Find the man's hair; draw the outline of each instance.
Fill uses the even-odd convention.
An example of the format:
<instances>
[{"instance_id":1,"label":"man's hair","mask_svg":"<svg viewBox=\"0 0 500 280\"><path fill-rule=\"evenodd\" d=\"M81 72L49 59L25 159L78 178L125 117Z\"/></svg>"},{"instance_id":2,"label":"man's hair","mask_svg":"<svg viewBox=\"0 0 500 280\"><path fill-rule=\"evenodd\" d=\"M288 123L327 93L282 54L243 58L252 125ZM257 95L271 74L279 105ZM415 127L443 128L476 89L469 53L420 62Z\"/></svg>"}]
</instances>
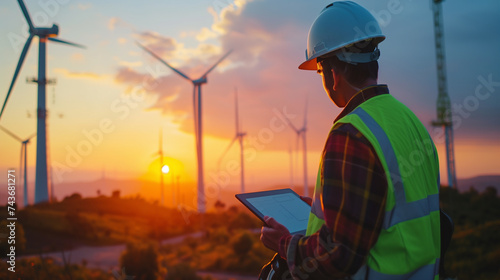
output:
<instances>
[{"instance_id":1,"label":"man's hair","mask_svg":"<svg viewBox=\"0 0 500 280\"><path fill-rule=\"evenodd\" d=\"M343 73L346 79L350 84L354 86L359 87L368 79L378 79L378 61L373 61L366 63L357 63L356 65L352 64L339 60L337 56L333 55L319 60L329 63L330 67L336 71ZM376 47L371 40L369 41L362 41L350 46L344 48L339 51L341 52L346 53L366 53L373 52Z\"/></svg>"}]
</instances>

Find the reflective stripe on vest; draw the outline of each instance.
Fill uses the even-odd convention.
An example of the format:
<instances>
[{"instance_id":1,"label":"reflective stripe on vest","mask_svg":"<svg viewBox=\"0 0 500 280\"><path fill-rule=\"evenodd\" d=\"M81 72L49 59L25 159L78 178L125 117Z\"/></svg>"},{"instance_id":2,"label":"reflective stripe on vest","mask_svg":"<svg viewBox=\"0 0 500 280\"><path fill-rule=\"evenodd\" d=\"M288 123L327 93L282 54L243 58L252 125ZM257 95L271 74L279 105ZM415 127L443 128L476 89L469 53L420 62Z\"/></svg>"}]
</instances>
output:
<instances>
[{"instance_id":1,"label":"reflective stripe on vest","mask_svg":"<svg viewBox=\"0 0 500 280\"><path fill-rule=\"evenodd\" d=\"M375 120L364 110L358 106L352 113L358 115L363 122L368 126L378 141L384 155L394 188L396 206L392 210L385 213L383 228L387 229L398 223L428 215L433 211L439 211L439 194L430 195L426 198L419 200L407 203L405 193L404 187L396 156L393 148L385 132Z\"/></svg>"}]
</instances>

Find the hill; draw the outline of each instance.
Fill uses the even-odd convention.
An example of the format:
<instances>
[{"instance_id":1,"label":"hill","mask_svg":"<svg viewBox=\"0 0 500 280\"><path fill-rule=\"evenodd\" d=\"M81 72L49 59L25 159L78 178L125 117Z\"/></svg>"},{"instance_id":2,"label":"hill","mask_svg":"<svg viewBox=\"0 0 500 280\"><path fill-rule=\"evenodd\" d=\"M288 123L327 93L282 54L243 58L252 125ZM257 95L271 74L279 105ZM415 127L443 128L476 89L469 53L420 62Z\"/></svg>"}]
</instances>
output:
<instances>
[{"instance_id":1,"label":"hill","mask_svg":"<svg viewBox=\"0 0 500 280\"><path fill-rule=\"evenodd\" d=\"M471 188L473 188L477 191L481 193L485 191L487 187L492 186L496 188L498 193L500 194L500 175L481 175L483 176L478 176L470 178L458 179L458 189L461 193L466 192Z\"/></svg>"}]
</instances>

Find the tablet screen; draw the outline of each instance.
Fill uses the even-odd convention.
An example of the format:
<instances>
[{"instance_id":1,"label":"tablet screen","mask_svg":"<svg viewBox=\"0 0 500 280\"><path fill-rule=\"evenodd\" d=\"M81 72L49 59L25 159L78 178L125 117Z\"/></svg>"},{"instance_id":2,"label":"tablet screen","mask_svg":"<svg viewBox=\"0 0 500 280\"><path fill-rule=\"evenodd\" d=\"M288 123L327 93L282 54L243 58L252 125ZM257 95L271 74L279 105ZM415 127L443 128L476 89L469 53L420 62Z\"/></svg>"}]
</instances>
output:
<instances>
[{"instance_id":1,"label":"tablet screen","mask_svg":"<svg viewBox=\"0 0 500 280\"><path fill-rule=\"evenodd\" d=\"M297 233L305 234L310 211L310 206L300 199L298 195L290 189L286 189L282 190L270 191L237 195L237 198L241 201L261 219L265 216L273 217L276 221L284 225L292 234Z\"/></svg>"}]
</instances>

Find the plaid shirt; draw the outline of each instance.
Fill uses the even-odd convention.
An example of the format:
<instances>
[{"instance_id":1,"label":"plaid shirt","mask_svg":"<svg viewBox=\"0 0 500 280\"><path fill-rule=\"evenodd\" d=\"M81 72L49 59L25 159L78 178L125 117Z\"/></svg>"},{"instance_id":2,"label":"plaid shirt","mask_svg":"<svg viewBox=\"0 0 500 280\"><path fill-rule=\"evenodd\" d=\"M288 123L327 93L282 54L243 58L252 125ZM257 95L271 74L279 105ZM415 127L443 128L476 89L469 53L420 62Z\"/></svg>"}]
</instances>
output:
<instances>
[{"instance_id":1,"label":"plaid shirt","mask_svg":"<svg viewBox=\"0 0 500 280\"><path fill-rule=\"evenodd\" d=\"M369 251L377 241L383 221L387 188L387 180L381 163L374 149L367 139L353 125L339 123L334 126L329 135L323 151L323 166L321 172L323 185L320 190L325 223L319 231L309 236L293 235L281 237L279 252L282 257L294 256L294 259L288 259L287 263L292 274L301 279L326 279L341 278L354 274L364 263ZM335 121L348 114L363 102L375 96L382 94L388 94L388 88L384 84L365 88L353 97Z\"/></svg>"}]
</instances>

